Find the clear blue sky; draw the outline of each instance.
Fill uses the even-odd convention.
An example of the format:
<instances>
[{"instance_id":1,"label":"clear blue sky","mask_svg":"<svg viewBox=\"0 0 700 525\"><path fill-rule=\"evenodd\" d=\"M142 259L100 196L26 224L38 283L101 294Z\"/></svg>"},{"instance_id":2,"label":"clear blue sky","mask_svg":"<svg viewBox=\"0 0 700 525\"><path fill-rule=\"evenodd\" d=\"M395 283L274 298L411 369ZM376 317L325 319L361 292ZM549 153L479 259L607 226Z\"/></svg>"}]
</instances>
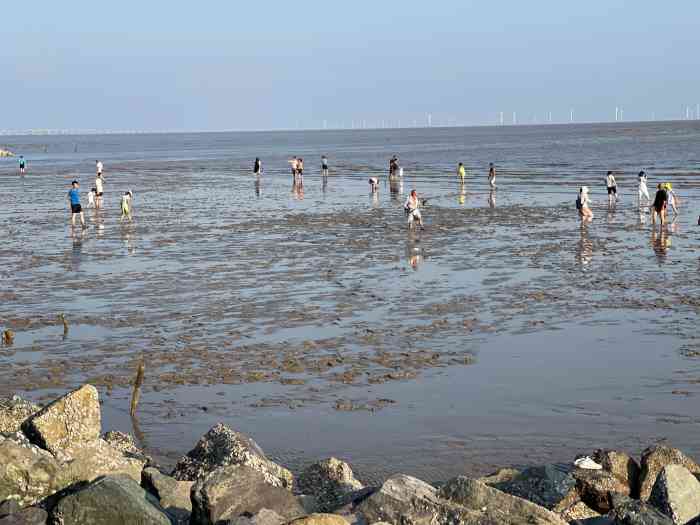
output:
<instances>
[{"instance_id":1,"label":"clear blue sky","mask_svg":"<svg viewBox=\"0 0 700 525\"><path fill-rule=\"evenodd\" d=\"M590 0L585 2L554 1L440 0L431 2L383 0L340 2L314 0L291 2L281 0L170 2L157 0L4 2L0 35L0 79L2 108L0 129L59 128L208 130L318 127L361 122L422 123L430 112L435 124L452 118L461 123L495 123L501 110L509 121L514 110L520 122L531 122L536 113L541 122L550 110L555 120L568 120L571 106L580 120L610 120L617 105L624 108L624 119L675 118L700 101L700 30L700 4L697 0L655 1Z\"/></svg>"}]
</instances>

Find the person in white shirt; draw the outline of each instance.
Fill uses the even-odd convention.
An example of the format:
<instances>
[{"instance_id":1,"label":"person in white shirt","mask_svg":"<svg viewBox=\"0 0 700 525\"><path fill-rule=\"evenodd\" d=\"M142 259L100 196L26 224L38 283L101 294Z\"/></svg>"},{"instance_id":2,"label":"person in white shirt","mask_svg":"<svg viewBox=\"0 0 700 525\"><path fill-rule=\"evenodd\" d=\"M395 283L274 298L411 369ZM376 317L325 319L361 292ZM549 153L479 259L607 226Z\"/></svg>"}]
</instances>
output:
<instances>
[{"instance_id":1,"label":"person in white shirt","mask_svg":"<svg viewBox=\"0 0 700 525\"><path fill-rule=\"evenodd\" d=\"M589 188L586 186L582 186L579 191L579 195L576 202L577 208L582 219L583 220L590 220L593 218L593 214L590 208Z\"/></svg>"},{"instance_id":2,"label":"person in white shirt","mask_svg":"<svg viewBox=\"0 0 700 525\"><path fill-rule=\"evenodd\" d=\"M132 191L128 190L130 191L125 192L121 199L121 204L120 202L121 209L121 213L120 222L125 219L129 221L133 220L132 219L131 210L131 204L133 197Z\"/></svg>"},{"instance_id":3,"label":"person in white shirt","mask_svg":"<svg viewBox=\"0 0 700 525\"><path fill-rule=\"evenodd\" d=\"M420 202L418 198L417 193L415 189L412 189L404 205L405 211L408 217L408 225L411 229L416 221L422 230L423 226L422 217L419 208Z\"/></svg>"},{"instance_id":4,"label":"person in white shirt","mask_svg":"<svg viewBox=\"0 0 700 525\"><path fill-rule=\"evenodd\" d=\"M650 205L650 199L647 186L647 177L646 173L642 170L638 175L639 182L638 195L639 205L642 206L642 197L646 198L646 205Z\"/></svg>"},{"instance_id":5,"label":"person in white shirt","mask_svg":"<svg viewBox=\"0 0 700 525\"><path fill-rule=\"evenodd\" d=\"M368 183L369 181L370 189L371 193L376 193L378 190L378 185L379 183L378 178L374 177L370 177Z\"/></svg>"},{"instance_id":6,"label":"person in white shirt","mask_svg":"<svg viewBox=\"0 0 700 525\"><path fill-rule=\"evenodd\" d=\"M88 207L91 208L95 208L96 204L95 205L96 199L96 192L97 194L96 188L92 188L88 194Z\"/></svg>"},{"instance_id":7,"label":"person in white shirt","mask_svg":"<svg viewBox=\"0 0 700 525\"><path fill-rule=\"evenodd\" d=\"M488 179L491 189L495 189L496 187L495 180L496 182L496 172L495 167L493 163L489 163L489 168Z\"/></svg>"},{"instance_id":8,"label":"person in white shirt","mask_svg":"<svg viewBox=\"0 0 700 525\"><path fill-rule=\"evenodd\" d=\"M608 196L609 206L611 207L618 201L617 190L617 184L614 176L612 171L608 171L606 178L606 184Z\"/></svg>"},{"instance_id":9,"label":"person in white shirt","mask_svg":"<svg viewBox=\"0 0 700 525\"><path fill-rule=\"evenodd\" d=\"M96 163L96 173L97 175L101 175L103 171L103 164L101 161L97 160Z\"/></svg>"},{"instance_id":10,"label":"person in white shirt","mask_svg":"<svg viewBox=\"0 0 700 525\"><path fill-rule=\"evenodd\" d=\"M103 200L103 190L104 180L101 173L98 173L95 182L96 196L95 205L96 209L102 208Z\"/></svg>"}]
</instances>

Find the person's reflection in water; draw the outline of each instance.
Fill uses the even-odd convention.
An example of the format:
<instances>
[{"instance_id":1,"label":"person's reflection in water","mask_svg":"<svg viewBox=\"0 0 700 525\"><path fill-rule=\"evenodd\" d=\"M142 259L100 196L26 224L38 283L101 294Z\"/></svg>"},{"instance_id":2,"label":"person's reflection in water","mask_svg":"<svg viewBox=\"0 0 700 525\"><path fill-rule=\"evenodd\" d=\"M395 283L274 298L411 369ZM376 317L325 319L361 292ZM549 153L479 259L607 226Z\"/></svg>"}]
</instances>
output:
<instances>
[{"instance_id":1,"label":"person's reflection in water","mask_svg":"<svg viewBox=\"0 0 700 525\"><path fill-rule=\"evenodd\" d=\"M577 248L576 257L577 263L583 267L587 266L591 263L593 254L593 244L588 235L588 225L584 222L582 222L580 228L580 239Z\"/></svg>"},{"instance_id":2,"label":"person's reflection in water","mask_svg":"<svg viewBox=\"0 0 700 525\"><path fill-rule=\"evenodd\" d=\"M303 200L304 196L303 183L295 181L293 184L292 189L292 193L295 199L298 200Z\"/></svg>"},{"instance_id":3,"label":"person's reflection in water","mask_svg":"<svg viewBox=\"0 0 700 525\"><path fill-rule=\"evenodd\" d=\"M647 221L647 218L646 214L642 208L640 208L639 213L639 225L641 226L645 225Z\"/></svg>"},{"instance_id":4,"label":"person's reflection in water","mask_svg":"<svg viewBox=\"0 0 700 525\"><path fill-rule=\"evenodd\" d=\"M671 241L666 230L664 229L657 230L656 228L652 228L651 244L657 259L658 264L661 265L665 263L667 258L668 249L671 245Z\"/></svg>"},{"instance_id":5,"label":"person's reflection in water","mask_svg":"<svg viewBox=\"0 0 700 525\"><path fill-rule=\"evenodd\" d=\"M257 198L261 198L261 178L262 177L258 176L255 181L254 185L255 189L255 194Z\"/></svg>"},{"instance_id":6,"label":"person's reflection in water","mask_svg":"<svg viewBox=\"0 0 700 525\"><path fill-rule=\"evenodd\" d=\"M392 201L397 201L400 199L401 189L401 184L397 177L389 177L389 183L390 197Z\"/></svg>"},{"instance_id":7,"label":"person's reflection in water","mask_svg":"<svg viewBox=\"0 0 700 525\"><path fill-rule=\"evenodd\" d=\"M127 250L127 254L131 256L135 254L135 245L133 237L133 225L125 223L121 227L121 238L125 245Z\"/></svg>"},{"instance_id":8,"label":"person's reflection in water","mask_svg":"<svg viewBox=\"0 0 700 525\"><path fill-rule=\"evenodd\" d=\"M323 195L325 195L327 191L328 180L328 176L327 175L323 175L322 178L322 191Z\"/></svg>"},{"instance_id":9,"label":"person's reflection in water","mask_svg":"<svg viewBox=\"0 0 700 525\"><path fill-rule=\"evenodd\" d=\"M464 205L466 200L466 194L465 185L463 181L460 184L458 198L458 202L460 205Z\"/></svg>"},{"instance_id":10,"label":"person's reflection in water","mask_svg":"<svg viewBox=\"0 0 700 525\"><path fill-rule=\"evenodd\" d=\"M413 233L411 233L408 240L406 244L406 254L408 262L411 267L414 271L417 271L424 260L423 250L419 247Z\"/></svg>"},{"instance_id":11,"label":"person's reflection in water","mask_svg":"<svg viewBox=\"0 0 700 525\"><path fill-rule=\"evenodd\" d=\"M494 189L492 189L489 194L488 201L490 208L495 208L496 206L496 193Z\"/></svg>"},{"instance_id":12,"label":"person's reflection in water","mask_svg":"<svg viewBox=\"0 0 700 525\"><path fill-rule=\"evenodd\" d=\"M84 240L87 234L86 230L82 229L78 230L72 227L71 232L72 244L71 263L71 267L70 267L72 271L78 271L79 269L82 257L83 240Z\"/></svg>"}]
</instances>

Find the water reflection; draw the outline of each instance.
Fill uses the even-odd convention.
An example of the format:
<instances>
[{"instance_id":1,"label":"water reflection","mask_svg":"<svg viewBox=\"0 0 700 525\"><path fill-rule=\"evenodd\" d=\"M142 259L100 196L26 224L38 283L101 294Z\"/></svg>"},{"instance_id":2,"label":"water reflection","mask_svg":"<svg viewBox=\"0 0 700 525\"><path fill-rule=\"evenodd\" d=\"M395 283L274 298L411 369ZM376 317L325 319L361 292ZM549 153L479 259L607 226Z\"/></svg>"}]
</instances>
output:
<instances>
[{"instance_id":1,"label":"water reflection","mask_svg":"<svg viewBox=\"0 0 700 525\"><path fill-rule=\"evenodd\" d=\"M261 196L261 177L257 176L254 184L255 192L255 196L258 198L262 197Z\"/></svg>"},{"instance_id":2,"label":"water reflection","mask_svg":"<svg viewBox=\"0 0 700 525\"><path fill-rule=\"evenodd\" d=\"M82 260L83 241L87 235L87 230L80 228L71 228L72 248L70 269L73 271L78 271Z\"/></svg>"},{"instance_id":3,"label":"water reflection","mask_svg":"<svg viewBox=\"0 0 700 525\"><path fill-rule=\"evenodd\" d=\"M489 194L488 201L489 205L492 209L496 207L496 193L494 189L492 189Z\"/></svg>"},{"instance_id":4,"label":"water reflection","mask_svg":"<svg viewBox=\"0 0 700 525\"><path fill-rule=\"evenodd\" d=\"M409 264L414 271L417 271L424 260L424 256L423 249L419 245L419 240L415 238L414 233L410 233L406 245L406 256Z\"/></svg>"},{"instance_id":5,"label":"water reflection","mask_svg":"<svg viewBox=\"0 0 700 525\"><path fill-rule=\"evenodd\" d=\"M651 238L651 246L657 258L658 265L661 265L665 263L668 255L668 250L671 245L671 240L666 229L664 228L657 229L653 227Z\"/></svg>"},{"instance_id":6,"label":"water reflection","mask_svg":"<svg viewBox=\"0 0 700 525\"><path fill-rule=\"evenodd\" d=\"M322 178L322 193L325 195L327 191L328 180L328 176L327 175L323 175Z\"/></svg>"},{"instance_id":7,"label":"water reflection","mask_svg":"<svg viewBox=\"0 0 700 525\"><path fill-rule=\"evenodd\" d=\"M122 224L120 232L121 238L127 250L127 254L131 256L135 254L135 245L133 231L133 226L130 224Z\"/></svg>"},{"instance_id":8,"label":"water reflection","mask_svg":"<svg viewBox=\"0 0 700 525\"><path fill-rule=\"evenodd\" d=\"M398 177L389 177L389 181L390 197L392 201L399 201L400 197L403 192L403 181Z\"/></svg>"},{"instance_id":9,"label":"water reflection","mask_svg":"<svg viewBox=\"0 0 700 525\"><path fill-rule=\"evenodd\" d=\"M591 263L593 254L593 243L589 237L588 226L585 220L581 222L580 233L580 239L577 246L576 255L576 261L580 266L585 267Z\"/></svg>"},{"instance_id":10,"label":"water reflection","mask_svg":"<svg viewBox=\"0 0 700 525\"><path fill-rule=\"evenodd\" d=\"M297 200L303 200L304 198L304 194L303 183L301 182L295 181L293 184L292 189L292 193L293 197Z\"/></svg>"},{"instance_id":11,"label":"water reflection","mask_svg":"<svg viewBox=\"0 0 700 525\"><path fill-rule=\"evenodd\" d=\"M466 200L466 194L465 185L463 181L460 184L458 198L458 202L460 205L464 205Z\"/></svg>"}]
</instances>

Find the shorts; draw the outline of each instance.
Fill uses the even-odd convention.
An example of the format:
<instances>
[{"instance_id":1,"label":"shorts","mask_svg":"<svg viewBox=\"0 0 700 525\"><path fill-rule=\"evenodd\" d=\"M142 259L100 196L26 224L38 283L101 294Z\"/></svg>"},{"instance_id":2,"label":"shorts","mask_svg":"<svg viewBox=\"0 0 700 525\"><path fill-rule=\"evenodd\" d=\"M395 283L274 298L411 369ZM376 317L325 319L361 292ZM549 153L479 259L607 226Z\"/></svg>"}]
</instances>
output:
<instances>
[{"instance_id":1,"label":"shorts","mask_svg":"<svg viewBox=\"0 0 700 525\"><path fill-rule=\"evenodd\" d=\"M82 213L82 209L81 204L71 204L71 213L73 214L77 214Z\"/></svg>"},{"instance_id":2,"label":"shorts","mask_svg":"<svg viewBox=\"0 0 700 525\"><path fill-rule=\"evenodd\" d=\"M322 165L322 170L327 171L328 171L328 165Z\"/></svg>"},{"instance_id":3,"label":"shorts","mask_svg":"<svg viewBox=\"0 0 700 525\"><path fill-rule=\"evenodd\" d=\"M655 203L654 206L655 212L661 214L662 212L662 211L666 209L666 204L665 202L660 204Z\"/></svg>"},{"instance_id":4,"label":"shorts","mask_svg":"<svg viewBox=\"0 0 700 525\"><path fill-rule=\"evenodd\" d=\"M98 198L99 197L102 197L103 196L103 192L101 192L97 193Z\"/></svg>"},{"instance_id":5,"label":"shorts","mask_svg":"<svg viewBox=\"0 0 700 525\"><path fill-rule=\"evenodd\" d=\"M608 187L607 189L608 195L612 194L616 194L616 186L612 186L614 187Z\"/></svg>"}]
</instances>

